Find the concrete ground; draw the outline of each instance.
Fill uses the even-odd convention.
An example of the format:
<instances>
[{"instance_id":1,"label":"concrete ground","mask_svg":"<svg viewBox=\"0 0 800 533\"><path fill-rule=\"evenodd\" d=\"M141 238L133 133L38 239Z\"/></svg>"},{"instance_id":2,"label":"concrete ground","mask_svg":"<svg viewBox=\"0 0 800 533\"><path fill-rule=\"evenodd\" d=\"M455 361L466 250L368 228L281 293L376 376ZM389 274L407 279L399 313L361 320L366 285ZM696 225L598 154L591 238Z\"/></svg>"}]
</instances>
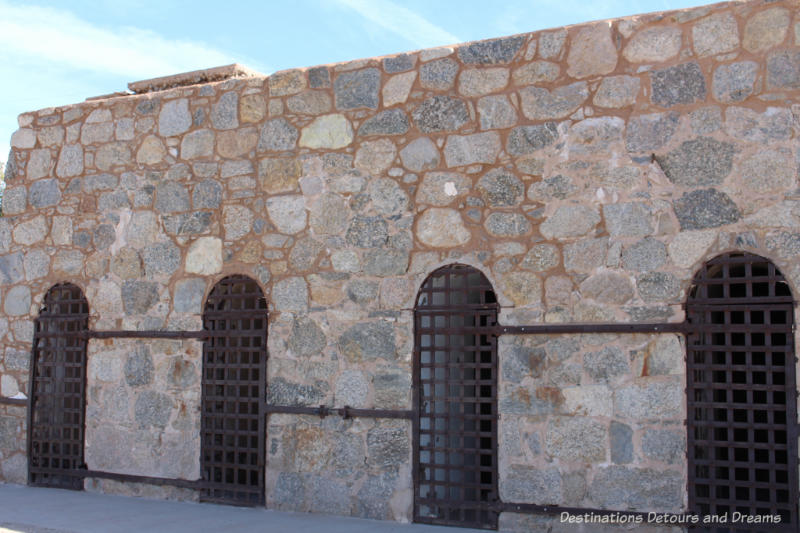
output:
<instances>
[{"instance_id":1,"label":"concrete ground","mask_svg":"<svg viewBox=\"0 0 800 533\"><path fill-rule=\"evenodd\" d=\"M0 533L153 533L168 532L183 533L221 532L302 533L438 533L479 531L465 529L369 520L325 515L281 512L257 508L241 508L221 505L163 501L56 489L27 487L0 483Z\"/></svg>"}]
</instances>

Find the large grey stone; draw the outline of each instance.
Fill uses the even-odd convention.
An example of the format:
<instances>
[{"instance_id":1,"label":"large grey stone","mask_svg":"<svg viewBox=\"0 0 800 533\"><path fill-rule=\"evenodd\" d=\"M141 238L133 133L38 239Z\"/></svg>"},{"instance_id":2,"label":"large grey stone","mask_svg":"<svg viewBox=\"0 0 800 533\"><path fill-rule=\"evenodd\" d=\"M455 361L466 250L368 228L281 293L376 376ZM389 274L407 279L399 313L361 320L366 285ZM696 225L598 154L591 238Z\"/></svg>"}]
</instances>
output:
<instances>
[{"instance_id":1,"label":"large grey stone","mask_svg":"<svg viewBox=\"0 0 800 533\"><path fill-rule=\"evenodd\" d=\"M419 70L420 83L422 87L428 89L445 90L451 88L454 82L458 69L458 64L453 60L449 58L443 58L426 63L422 65Z\"/></svg>"},{"instance_id":2,"label":"large grey stone","mask_svg":"<svg viewBox=\"0 0 800 533\"><path fill-rule=\"evenodd\" d=\"M372 201L372 205L376 212L382 215L389 216L396 215L406 210L408 203L408 196L399 184L394 179L388 178L378 178L369 181L367 191Z\"/></svg>"},{"instance_id":3,"label":"large grey stone","mask_svg":"<svg viewBox=\"0 0 800 533\"><path fill-rule=\"evenodd\" d=\"M509 468L506 476L501 477L500 484L500 489L502 500L524 503L528 502L543 505L554 505L562 503L562 475L558 468L553 467L545 468L537 468L525 465L514 465Z\"/></svg>"},{"instance_id":4,"label":"large grey stone","mask_svg":"<svg viewBox=\"0 0 800 533\"><path fill-rule=\"evenodd\" d=\"M127 356L124 368L124 373L127 384L132 387L147 385L153 382L154 366L149 347L142 343L138 343L133 351Z\"/></svg>"},{"instance_id":5,"label":"large grey stone","mask_svg":"<svg viewBox=\"0 0 800 533\"><path fill-rule=\"evenodd\" d=\"M524 215L517 213L501 212L497 211L490 214L484 222L484 226L490 234L499 237L518 237L527 234L531 229L531 224Z\"/></svg>"},{"instance_id":6,"label":"large grey stone","mask_svg":"<svg viewBox=\"0 0 800 533\"><path fill-rule=\"evenodd\" d=\"M324 248L323 244L309 237L304 237L296 242L289 255L289 262L294 272L301 272L311 269L316 262L317 258Z\"/></svg>"},{"instance_id":7,"label":"large grey stone","mask_svg":"<svg viewBox=\"0 0 800 533\"><path fill-rule=\"evenodd\" d=\"M238 93L234 91L230 91L222 94L218 102L213 105L210 116L213 127L218 130L225 130L237 128L239 124L238 117L238 101L239 103Z\"/></svg>"},{"instance_id":8,"label":"large grey stone","mask_svg":"<svg viewBox=\"0 0 800 533\"><path fill-rule=\"evenodd\" d=\"M586 417L573 417L559 416L551 419L548 424L545 439L545 452L561 461L586 463L599 462L605 462L607 458L606 444L608 437L606 425L596 420Z\"/></svg>"},{"instance_id":9,"label":"large grey stone","mask_svg":"<svg viewBox=\"0 0 800 533\"><path fill-rule=\"evenodd\" d=\"M541 87L526 87L519 91L522 112L525 117L531 120L544 120L562 118L569 116L589 97L589 91L586 82L578 82L570 85L556 87L552 91Z\"/></svg>"},{"instance_id":10,"label":"large grey stone","mask_svg":"<svg viewBox=\"0 0 800 533\"><path fill-rule=\"evenodd\" d=\"M30 314L31 298L31 293L29 288L24 285L13 286L5 295L4 304L3 309L7 315L14 316L20 316Z\"/></svg>"},{"instance_id":11,"label":"large grey stone","mask_svg":"<svg viewBox=\"0 0 800 533\"><path fill-rule=\"evenodd\" d=\"M628 385L617 390L614 396L614 412L616 417L627 419L636 420L640 423L646 420L660 420L677 419L683 416L682 403L684 399L683 388L680 380L662 381L655 381L651 379L646 379L637 384Z\"/></svg>"},{"instance_id":12,"label":"large grey stone","mask_svg":"<svg viewBox=\"0 0 800 533\"><path fill-rule=\"evenodd\" d=\"M159 114L158 120L159 134L164 137L171 137L185 132L192 126L192 119L188 105L188 99L182 98L183 99L172 100L164 103Z\"/></svg>"},{"instance_id":13,"label":"large grey stone","mask_svg":"<svg viewBox=\"0 0 800 533\"><path fill-rule=\"evenodd\" d=\"M564 199L578 190L572 179L563 175L559 174L554 176L545 178L541 181L532 183L528 191L528 198L531 200L546 203L554 199Z\"/></svg>"},{"instance_id":14,"label":"large grey stone","mask_svg":"<svg viewBox=\"0 0 800 533\"><path fill-rule=\"evenodd\" d=\"M145 390L137 396L134 406L135 419L141 429L150 427L163 428L168 424L172 410L173 403L171 398L167 395L151 390Z\"/></svg>"},{"instance_id":15,"label":"large grey stone","mask_svg":"<svg viewBox=\"0 0 800 533\"><path fill-rule=\"evenodd\" d=\"M338 195L333 193L323 193L312 205L310 212L310 217L309 224L314 233L322 235L339 234L347 227L349 209L346 201Z\"/></svg>"},{"instance_id":16,"label":"large grey stone","mask_svg":"<svg viewBox=\"0 0 800 533\"><path fill-rule=\"evenodd\" d=\"M22 280L24 275L23 264L23 257L21 252L15 252L7 255L0 256L0 281L5 285L9 285L14 284Z\"/></svg>"},{"instance_id":17,"label":"large grey stone","mask_svg":"<svg viewBox=\"0 0 800 533\"><path fill-rule=\"evenodd\" d=\"M412 113L412 117L419 130L425 133L456 130L470 120L469 112L464 101L453 97L441 95L425 99Z\"/></svg>"},{"instance_id":18,"label":"large grey stone","mask_svg":"<svg viewBox=\"0 0 800 533\"><path fill-rule=\"evenodd\" d=\"M162 181L156 185L156 190L155 209L162 213L170 213L190 210L190 205L189 194L185 186L179 183L170 181Z\"/></svg>"},{"instance_id":19,"label":"large grey stone","mask_svg":"<svg viewBox=\"0 0 800 533\"><path fill-rule=\"evenodd\" d=\"M284 195L280 196L269 197L266 202L266 206L269 217L272 222L279 231L290 235L298 233L306 227L307 216L304 197L300 195Z\"/></svg>"},{"instance_id":20,"label":"large grey stone","mask_svg":"<svg viewBox=\"0 0 800 533\"><path fill-rule=\"evenodd\" d=\"M714 72L712 83L712 93L715 99L724 103L729 103L743 101L753 93L757 75L758 64L752 61L743 61L724 65L718 66Z\"/></svg>"},{"instance_id":21,"label":"large grey stone","mask_svg":"<svg viewBox=\"0 0 800 533\"><path fill-rule=\"evenodd\" d=\"M624 467L619 465L599 469L595 475L589 489L590 499L601 508L612 509L625 509L644 510L662 512L678 512L681 506L685 482L681 474L675 471Z\"/></svg>"},{"instance_id":22,"label":"large grey stone","mask_svg":"<svg viewBox=\"0 0 800 533\"><path fill-rule=\"evenodd\" d=\"M355 362L378 359L392 360L396 357L395 334L394 328L391 323L384 321L360 322L345 331L338 340L339 351L350 361Z\"/></svg>"},{"instance_id":23,"label":"large grey stone","mask_svg":"<svg viewBox=\"0 0 800 533\"><path fill-rule=\"evenodd\" d=\"M410 170L417 172L433 169L439 165L440 159L440 154L434 143L428 137L421 137L416 139L404 147L399 153L403 165Z\"/></svg>"},{"instance_id":24,"label":"large grey stone","mask_svg":"<svg viewBox=\"0 0 800 533\"><path fill-rule=\"evenodd\" d=\"M214 209L218 208L220 204L222 193L221 185L216 180L207 179L196 184L192 192L192 204L194 209L201 209L205 208Z\"/></svg>"},{"instance_id":25,"label":"large grey stone","mask_svg":"<svg viewBox=\"0 0 800 533\"><path fill-rule=\"evenodd\" d=\"M301 313L306 313L308 309L308 287L306 281L301 277L289 277L275 283L272 290L272 300L276 310L283 312Z\"/></svg>"},{"instance_id":26,"label":"large grey stone","mask_svg":"<svg viewBox=\"0 0 800 533\"><path fill-rule=\"evenodd\" d=\"M19 419L5 416L0 416L0 447L7 453L18 448L19 444L18 440L18 433L21 428L21 425Z\"/></svg>"},{"instance_id":27,"label":"large grey stone","mask_svg":"<svg viewBox=\"0 0 800 533\"><path fill-rule=\"evenodd\" d=\"M646 272L660 268L667 261L667 251L664 243L651 237L647 237L625 248L622 254L622 262L623 266L626 270L638 272Z\"/></svg>"},{"instance_id":28,"label":"large grey stone","mask_svg":"<svg viewBox=\"0 0 800 533\"><path fill-rule=\"evenodd\" d=\"M416 236L419 241L428 246L445 248L464 245L471 240L471 233L466 227L460 213L455 209L431 207L425 210L418 219L416 229Z\"/></svg>"},{"instance_id":29,"label":"large grey stone","mask_svg":"<svg viewBox=\"0 0 800 533\"><path fill-rule=\"evenodd\" d=\"M695 102L703 102L706 98L706 89L705 78L699 65L694 61L662 69L651 71L650 75L652 88L652 102L663 107L669 107L680 104L691 104Z\"/></svg>"},{"instance_id":30,"label":"large grey stone","mask_svg":"<svg viewBox=\"0 0 800 533\"><path fill-rule=\"evenodd\" d=\"M727 194L712 188L691 191L683 194L680 198L673 201L673 206L682 230L689 230L711 228L733 223L739 220L741 216L740 210Z\"/></svg>"},{"instance_id":31,"label":"large grey stone","mask_svg":"<svg viewBox=\"0 0 800 533\"><path fill-rule=\"evenodd\" d=\"M1 198L2 202L2 213L6 215L15 215L23 213L27 206L27 189L23 186L16 187L8 187L4 190Z\"/></svg>"},{"instance_id":32,"label":"large grey stone","mask_svg":"<svg viewBox=\"0 0 800 533\"><path fill-rule=\"evenodd\" d=\"M223 215L222 219L224 231L225 240L234 241L243 237L251 231L254 219L254 213L249 209L240 205L225 205L223 208Z\"/></svg>"},{"instance_id":33,"label":"large grey stone","mask_svg":"<svg viewBox=\"0 0 800 533\"><path fill-rule=\"evenodd\" d=\"M395 409L407 405L411 389L411 374L405 371L378 371L373 377L374 401L376 408L380 408Z\"/></svg>"},{"instance_id":34,"label":"large grey stone","mask_svg":"<svg viewBox=\"0 0 800 533\"><path fill-rule=\"evenodd\" d=\"M677 128L680 115L674 111L667 113L656 113L631 117L628 122L626 132L626 147L629 152L652 152L667 144L675 132Z\"/></svg>"},{"instance_id":35,"label":"large grey stone","mask_svg":"<svg viewBox=\"0 0 800 533\"><path fill-rule=\"evenodd\" d=\"M500 136L494 131L478 133L468 135L452 135L448 136L444 151L445 159L448 167L453 167L481 163L492 164L494 163L501 148Z\"/></svg>"},{"instance_id":36,"label":"large grey stone","mask_svg":"<svg viewBox=\"0 0 800 533\"><path fill-rule=\"evenodd\" d=\"M642 452L647 458L669 464L674 464L684 461L686 450L686 440L685 433L668 430L655 429L651 428L646 430L642 436Z\"/></svg>"},{"instance_id":37,"label":"large grey stone","mask_svg":"<svg viewBox=\"0 0 800 533\"><path fill-rule=\"evenodd\" d=\"M630 370L627 355L623 350L615 346L608 346L598 351L588 353L584 355L584 371L597 382L612 382L628 374Z\"/></svg>"},{"instance_id":38,"label":"large grey stone","mask_svg":"<svg viewBox=\"0 0 800 533\"><path fill-rule=\"evenodd\" d=\"M680 290L680 284L673 274L662 272L649 272L642 275L637 278L637 288L642 299L648 302L656 302L671 301L678 297Z\"/></svg>"},{"instance_id":39,"label":"large grey stone","mask_svg":"<svg viewBox=\"0 0 800 533\"><path fill-rule=\"evenodd\" d=\"M732 144L718 141L707 137L700 138L682 143L678 148L670 152L664 158L659 158L659 162L666 175L673 183L690 187L715 185L720 184L731 171L735 150Z\"/></svg>"},{"instance_id":40,"label":"large grey stone","mask_svg":"<svg viewBox=\"0 0 800 533\"><path fill-rule=\"evenodd\" d=\"M103 212L130 207L130 203L126 191L122 190L117 190L115 191L102 193L97 200L98 211Z\"/></svg>"},{"instance_id":41,"label":"large grey stone","mask_svg":"<svg viewBox=\"0 0 800 533\"><path fill-rule=\"evenodd\" d=\"M520 179L511 173L503 169L495 169L488 172L477 182L476 189L488 207L498 207L515 206L523 199L524 187Z\"/></svg>"},{"instance_id":42,"label":"large grey stone","mask_svg":"<svg viewBox=\"0 0 800 533\"><path fill-rule=\"evenodd\" d=\"M611 461L616 464L627 464L633 462L633 445L632 441L633 433L632 429L627 425L616 421L612 421L610 427L610 449Z\"/></svg>"},{"instance_id":43,"label":"large grey stone","mask_svg":"<svg viewBox=\"0 0 800 533\"><path fill-rule=\"evenodd\" d=\"M387 520L392 518L391 513L390 502L395 490L398 474L394 472L384 472L379 475L369 475L359 490L357 495L358 503L358 511L357 516L364 518L380 520Z\"/></svg>"},{"instance_id":44,"label":"large grey stone","mask_svg":"<svg viewBox=\"0 0 800 533\"><path fill-rule=\"evenodd\" d=\"M795 89L800 88L800 51L795 50L777 51L770 55L767 60L767 83L770 88L780 88Z\"/></svg>"},{"instance_id":45,"label":"large grey stone","mask_svg":"<svg viewBox=\"0 0 800 533\"><path fill-rule=\"evenodd\" d=\"M547 218L545 222L541 224L540 229L541 234L549 239L558 238L567 238L583 236L590 232L601 220L599 214L591 207L580 205L563 205L558 207L554 213Z\"/></svg>"},{"instance_id":46,"label":"large grey stone","mask_svg":"<svg viewBox=\"0 0 800 533\"><path fill-rule=\"evenodd\" d=\"M545 365L546 353L545 349L541 347L533 347L517 344L513 344L506 349L501 358L501 371L502 379L512 383L521 383L526 377L535 378L540 378Z\"/></svg>"},{"instance_id":47,"label":"large grey stone","mask_svg":"<svg viewBox=\"0 0 800 533\"><path fill-rule=\"evenodd\" d=\"M175 294L173 302L173 309L177 312L182 312L199 314L202 310L202 302L205 294L206 284L205 280L201 278L180 279L175 285Z\"/></svg>"},{"instance_id":48,"label":"large grey stone","mask_svg":"<svg viewBox=\"0 0 800 533\"><path fill-rule=\"evenodd\" d=\"M181 252L177 245L170 241L153 243L142 250L142 257L146 273L149 277L162 274L169 276L177 270L181 263Z\"/></svg>"},{"instance_id":49,"label":"large grey stone","mask_svg":"<svg viewBox=\"0 0 800 533\"><path fill-rule=\"evenodd\" d=\"M166 215L162 217L165 230L169 235L193 235L205 233L210 228L212 212L207 211L196 211L189 213L181 213L174 215Z\"/></svg>"},{"instance_id":50,"label":"large grey stone","mask_svg":"<svg viewBox=\"0 0 800 533\"><path fill-rule=\"evenodd\" d=\"M793 116L789 109L769 108L762 113L744 107L730 106L726 109L724 126L727 134L735 138L755 143L771 143L790 139L793 134Z\"/></svg>"},{"instance_id":51,"label":"large grey stone","mask_svg":"<svg viewBox=\"0 0 800 533\"><path fill-rule=\"evenodd\" d=\"M96 250L106 250L116 241L116 234L114 226L110 224L101 224L94 228L93 237L93 242Z\"/></svg>"},{"instance_id":52,"label":"large grey stone","mask_svg":"<svg viewBox=\"0 0 800 533\"><path fill-rule=\"evenodd\" d=\"M79 175L83 172L84 164L84 156L83 147L79 144L68 144L63 146L60 152L58 162L56 168L56 174L60 177L67 177Z\"/></svg>"},{"instance_id":53,"label":"large grey stone","mask_svg":"<svg viewBox=\"0 0 800 533\"><path fill-rule=\"evenodd\" d=\"M267 392L267 402L276 405L314 405L318 406L325 400L325 391L319 386L320 382L315 385L300 384L288 381L285 378L279 377L278 378L270 379Z\"/></svg>"},{"instance_id":54,"label":"large grey stone","mask_svg":"<svg viewBox=\"0 0 800 533\"><path fill-rule=\"evenodd\" d=\"M404 72L410 70L415 66L417 59L417 55L405 54L406 53L391 57L387 57L383 59L383 68L388 73L395 73Z\"/></svg>"},{"instance_id":55,"label":"large grey stone","mask_svg":"<svg viewBox=\"0 0 800 533\"><path fill-rule=\"evenodd\" d=\"M380 247L387 243L388 235L388 227L386 221L380 217L370 217L361 215L357 215L351 222L346 233L346 242L351 245L362 248L369 248Z\"/></svg>"},{"instance_id":56,"label":"large grey stone","mask_svg":"<svg viewBox=\"0 0 800 533\"><path fill-rule=\"evenodd\" d=\"M50 265L50 257L45 250L39 249L33 249L25 254L25 257L23 262L25 271L25 277L28 281L45 277L49 273ZM1 266L0 271L2 271Z\"/></svg>"},{"instance_id":57,"label":"large grey stone","mask_svg":"<svg viewBox=\"0 0 800 533\"><path fill-rule=\"evenodd\" d=\"M105 173L95 174L81 178L81 189L87 193L92 193L101 190L114 190L118 185L119 181L116 175Z\"/></svg>"},{"instance_id":58,"label":"large grey stone","mask_svg":"<svg viewBox=\"0 0 800 533\"><path fill-rule=\"evenodd\" d=\"M734 14L728 11L715 13L698 21L692 28L692 39L695 51L698 57L705 57L734 51L739 45L738 22Z\"/></svg>"},{"instance_id":59,"label":"large grey stone","mask_svg":"<svg viewBox=\"0 0 800 533\"><path fill-rule=\"evenodd\" d=\"M366 275L381 277L402 275L407 272L409 261L409 254L407 250L393 249L371 249L364 254L363 263L363 269Z\"/></svg>"},{"instance_id":60,"label":"large grey stone","mask_svg":"<svg viewBox=\"0 0 800 533\"><path fill-rule=\"evenodd\" d=\"M408 463L410 456L410 450L409 445L410 441L408 431L402 427L376 427L368 431L367 436L367 465L371 467L383 469L394 469Z\"/></svg>"},{"instance_id":61,"label":"large grey stone","mask_svg":"<svg viewBox=\"0 0 800 533\"><path fill-rule=\"evenodd\" d=\"M295 148L299 135L297 129L293 126L284 118L278 118L267 121L261 129L258 144L258 151L287 151Z\"/></svg>"},{"instance_id":62,"label":"large grey stone","mask_svg":"<svg viewBox=\"0 0 800 533\"><path fill-rule=\"evenodd\" d=\"M455 172L430 172L425 175L422 182L417 190L416 201L420 203L438 206L445 206L450 204L457 200L461 199L471 190L472 180L463 174Z\"/></svg>"},{"instance_id":63,"label":"large grey stone","mask_svg":"<svg viewBox=\"0 0 800 533\"><path fill-rule=\"evenodd\" d=\"M292 353L300 357L322 356L322 351L325 347L327 343L325 334L315 321L306 317L296 317L293 322L290 336L288 342L288 346Z\"/></svg>"},{"instance_id":64,"label":"large grey stone","mask_svg":"<svg viewBox=\"0 0 800 533\"><path fill-rule=\"evenodd\" d=\"M604 77L599 86L593 100L594 105L601 107L612 108L619 108L634 105L640 89L640 77L624 76L612 76Z\"/></svg>"},{"instance_id":65,"label":"large grey stone","mask_svg":"<svg viewBox=\"0 0 800 533\"><path fill-rule=\"evenodd\" d=\"M553 144L558 137L558 132L556 123L552 122L547 122L542 124L529 126L519 126L510 131L506 145L506 149L509 154L516 156L529 154Z\"/></svg>"},{"instance_id":66,"label":"large grey stone","mask_svg":"<svg viewBox=\"0 0 800 533\"><path fill-rule=\"evenodd\" d=\"M556 267L560 264L560 254L557 246L547 243L534 245L527 253L520 264L522 268L538 272L543 272Z\"/></svg>"},{"instance_id":67,"label":"large grey stone","mask_svg":"<svg viewBox=\"0 0 800 533\"><path fill-rule=\"evenodd\" d=\"M495 39L476 42L465 46L458 47L457 51L459 59L466 64L492 64L509 63L514 57L525 42L525 36L514 36L505 38Z\"/></svg>"},{"instance_id":68,"label":"large grey stone","mask_svg":"<svg viewBox=\"0 0 800 533\"><path fill-rule=\"evenodd\" d=\"M602 271L591 276L581 283L580 288L582 295L601 303L619 305L626 303L633 297L633 287L630 279L625 275L610 271Z\"/></svg>"},{"instance_id":69,"label":"large grey stone","mask_svg":"<svg viewBox=\"0 0 800 533\"><path fill-rule=\"evenodd\" d=\"M603 214L608 232L615 237L624 237L645 236L653 233L653 216L650 208L645 202L624 202L626 203L607 204L603 206Z\"/></svg>"},{"instance_id":70,"label":"large grey stone","mask_svg":"<svg viewBox=\"0 0 800 533\"><path fill-rule=\"evenodd\" d=\"M379 135L400 135L406 133L409 127L409 121L406 114L403 110L396 108L382 111L376 115L366 120L358 129L357 134L362 136Z\"/></svg>"},{"instance_id":71,"label":"large grey stone","mask_svg":"<svg viewBox=\"0 0 800 533\"><path fill-rule=\"evenodd\" d=\"M122 285L121 289L123 308L126 315L142 314L147 312L150 308L158 302L158 285L153 282L134 280L126 280Z\"/></svg>"},{"instance_id":72,"label":"large grey stone","mask_svg":"<svg viewBox=\"0 0 800 533\"><path fill-rule=\"evenodd\" d=\"M379 103L380 71L374 67L366 69L340 73L334 81L334 95L336 108L342 110L364 107L376 109Z\"/></svg>"},{"instance_id":73,"label":"large grey stone","mask_svg":"<svg viewBox=\"0 0 800 533\"><path fill-rule=\"evenodd\" d=\"M336 380L334 402L338 405L345 405L355 407L366 407L367 399L369 391L369 385L364 373L358 370L346 370L340 374Z\"/></svg>"},{"instance_id":74,"label":"large grey stone","mask_svg":"<svg viewBox=\"0 0 800 533\"><path fill-rule=\"evenodd\" d=\"M506 95L490 95L479 99L476 107L478 112L481 129L497 129L508 128L516 124L517 120L517 113Z\"/></svg>"},{"instance_id":75,"label":"large grey stone","mask_svg":"<svg viewBox=\"0 0 800 533\"><path fill-rule=\"evenodd\" d=\"M50 149L38 149L30 152L29 158L26 168L26 177L30 180L35 180L47 176L51 172L53 164Z\"/></svg>"},{"instance_id":76,"label":"large grey stone","mask_svg":"<svg viewBox=\"0 0 800 533\"><path fill-rule=\"evenodd\" d=\"M348 487L343 480L335 479L331 479L326 477L309 474L307 483L308 497L312 503L314 511L327 514L345 515L351 512L352 503Z\"/></svg>"}]
</instances>

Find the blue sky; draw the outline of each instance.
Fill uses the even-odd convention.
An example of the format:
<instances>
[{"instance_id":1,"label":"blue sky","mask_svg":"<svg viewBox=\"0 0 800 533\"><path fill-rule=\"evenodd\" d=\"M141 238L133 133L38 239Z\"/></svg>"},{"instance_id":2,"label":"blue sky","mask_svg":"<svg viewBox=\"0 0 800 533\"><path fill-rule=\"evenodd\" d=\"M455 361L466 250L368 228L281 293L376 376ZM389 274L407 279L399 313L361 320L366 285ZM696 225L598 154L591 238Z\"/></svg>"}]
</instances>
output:
<instances>
[{"instance_id":1,"label":"blue sky","mask_svg":"<svg viewBox=\"0 0 800 533\"><path fill-rule=\"evenodd\" d=\"M538 30L589 21L704 4L704 0L465 0L217 0L87 0L45 1L0 0L0 160L5 160L11 135L17 128L16 116L23 112L79 102L88 97L125 90L128 82L237 62L265 74L289 68L311 66Z\"/></svg>"}]
</instances>

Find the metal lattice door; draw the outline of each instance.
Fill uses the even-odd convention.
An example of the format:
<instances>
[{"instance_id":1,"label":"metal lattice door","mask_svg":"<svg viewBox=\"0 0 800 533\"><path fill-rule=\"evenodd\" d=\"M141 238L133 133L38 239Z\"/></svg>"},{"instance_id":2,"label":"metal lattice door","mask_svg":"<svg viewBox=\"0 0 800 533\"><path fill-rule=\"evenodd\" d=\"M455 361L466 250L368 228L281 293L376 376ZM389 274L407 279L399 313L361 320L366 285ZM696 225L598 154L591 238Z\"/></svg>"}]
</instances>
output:
<instances>
[{"instance_id":1,"label":"metal lattice door","mask_svg":"<svg viewBox=\"0 0 800 533\"><path fill-rule=\"evenodd\" d=\"M414 509L415 521L434 524L497 529L498 514L489 508L497 499L497 352L496 337L491 330L497 323L498 305L491 285L482 273L469 266L452 265L437 270L425 281L418 295L415 311L415 356L416 404L414 469L415 503Z\"/></svg>"},{"instance_id":2,"label":"metal lattice door","mask_svg":"<svg viewBox=\"0 0 800 533\"><path fill-rule=\"evenodd\" d=\"M79 475L84 463L85 401L87 342L85 337L78 335L88 329L88 304L79 287L66 283L53 286L45 296L44 304L36 321L33 344L29 449L29 484L83 490L83 477Z\"/></svg>"},{"instance_id":3,"label":"metal lattice door","mask_svg":"<svg viewBox=\"0 0 800 533\"><path fill-rule=\"evenodd\" d=\"M261 407L265 394L267 355L267 305L261 290L255 281L243 276L232 276L223 279L215 286L207 300L203 317L204 327L210 334L203 347L202 409L201 436L202 440L201 465L204 486L202 500L239 505L264 505L265 423Z\"/></svg>"},{"instance_id":4,"label":"metal lattice door","mask_svg":"<svg viewBox=\"0 0 800 533\"><path fill-rule=\"evenodd\" d=\"M746 515L780 515L781 522L777 529L784 531L797 531L798 477L796 393L794 343L794 303L787 281L769 260L748 253L728 253L709 261L697 276L687 303L687 315L691 328L687 345L689 492L690 510L706 515L740 512ZM741 525L742 530L767 530L769 526ZM737 526L729 524L719 531L740 530Z\"/></svg>"}]
</instances>

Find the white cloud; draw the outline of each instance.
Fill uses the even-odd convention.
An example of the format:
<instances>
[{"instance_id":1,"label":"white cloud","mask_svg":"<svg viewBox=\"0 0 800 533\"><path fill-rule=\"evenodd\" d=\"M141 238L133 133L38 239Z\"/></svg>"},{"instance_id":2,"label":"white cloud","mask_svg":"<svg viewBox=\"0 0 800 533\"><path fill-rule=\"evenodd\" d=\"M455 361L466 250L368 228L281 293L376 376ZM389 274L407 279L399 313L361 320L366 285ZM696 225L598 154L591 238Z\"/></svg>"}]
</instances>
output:
<instances>
[{"instance_id":1,"label":"white cloud","mask_svg":"<svg viewBox=\"0 0 800 533\"><path fill-rule=\"evenodd\" d=\"M13 5L0 0L0 48L5 52L35 62L53 63L77 69L125 76L131 81L172 74L189 70L212 67L237 62L236 58L201 43L167 39L151 31L131 27L115 28L105 28L96 26L64 10L27 5Z\"/></svg>"},{"instance_id":2,"label":"white cloud","mask_svg":"<svg viewBox=\"0 0 800 533\"><path fill-rule=\"evenodd\" d=\"M461 39L448 31L430 22L420 15L389 0L334 0L338 4L353 10L361 16L384 29L410 41L415 46L422 48L460 43Z\"/></svg>"}]
</instances>

